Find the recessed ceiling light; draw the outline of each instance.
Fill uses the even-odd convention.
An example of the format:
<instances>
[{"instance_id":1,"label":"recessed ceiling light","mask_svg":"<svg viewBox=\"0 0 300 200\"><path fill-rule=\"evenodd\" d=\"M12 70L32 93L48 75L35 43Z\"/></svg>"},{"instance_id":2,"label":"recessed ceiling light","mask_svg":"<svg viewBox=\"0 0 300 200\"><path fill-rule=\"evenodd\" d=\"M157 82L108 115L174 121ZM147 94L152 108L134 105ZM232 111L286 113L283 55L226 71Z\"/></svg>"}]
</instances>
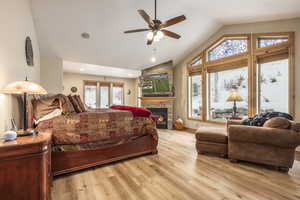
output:
<instances>
[{"instance_id":1,"label":"recessed ceiling light","mask_svg":"<svg viewBox=\"0 0 300 200\"><path fill-rule=\"evenodd\" d=\"M84 39L89 39L90 38L90 34L86 32L85 32L81 34L81 37Z\"/></svg>"}]
</instances>

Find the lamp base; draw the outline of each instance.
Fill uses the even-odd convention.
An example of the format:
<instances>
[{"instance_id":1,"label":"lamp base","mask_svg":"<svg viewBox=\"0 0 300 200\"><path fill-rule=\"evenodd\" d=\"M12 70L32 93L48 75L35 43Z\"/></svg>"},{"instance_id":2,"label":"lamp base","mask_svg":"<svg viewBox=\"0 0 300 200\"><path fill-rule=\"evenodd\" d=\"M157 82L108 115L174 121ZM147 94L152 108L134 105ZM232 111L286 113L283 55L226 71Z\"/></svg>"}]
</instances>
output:
<instances>
[{"instance_id":1,"label":"lamp base","mask_svg":"<svg viewBox=\"0 0 300 200\"><path fill-rule=\"evenodd\" d=\"M38 131L36 131L33 129L22 130L24 129L20 130L16 131L17 133L17 135L18 137L29 136L38 134Z\"/></svg>"},{"instance_id":2,"label":"lamp base","mask_svg":"<svg viewBox=\"0 0 300 200\"><path fill-rule=\"evenodd\" d=\"M234 101L233 108L232 118L236 118L237 116L237 110L236 101Z\"/></svg>"}]
</instances>

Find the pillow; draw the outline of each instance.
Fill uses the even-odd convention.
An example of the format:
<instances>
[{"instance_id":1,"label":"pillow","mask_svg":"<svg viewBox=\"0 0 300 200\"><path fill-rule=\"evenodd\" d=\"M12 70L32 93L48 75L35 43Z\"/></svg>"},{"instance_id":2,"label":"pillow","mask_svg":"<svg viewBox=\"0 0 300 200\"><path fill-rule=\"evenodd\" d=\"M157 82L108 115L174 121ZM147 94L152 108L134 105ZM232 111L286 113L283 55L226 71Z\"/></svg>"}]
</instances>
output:
<instances>
[{"instance_id":1,"label":"pillow","mask_svg":"<svg viewBox=\"0 0 300 200\"><path fill-rule=\"evenodd\" d=\"M71 102L68 97L62 94L61 94L57 95L57 96L60 102L60 107L62 111L63 114L74 113L75 111L75 110Z\"/></svg>"},{"instance_id":2,"label":"pillow","mask_svg":"<svg viewBox=\"0 0 300 200\"><path fill-rule=\"evenodd\" d=\"M37 120L35 120L35 124L37 124L43 121L45 121L61 115L62 114L62 110L60 109L55 109L55 110L48 114Z\"/></svg>"},{"instance_id":3,"label":"pillow","mask_svg":"<svg viewBox=\"0 0 300 200\"><path fill-rule=\"evenodd\" d=\"M276 117L272 118L268 120L264 123L263 127L274 128L285 129L289 129L291 125L290 121L288 119L281 117Z\"/></svg>"},{"instance_id":4,"label":"pillow","mask_svg":"<svg viewBox=\"0 0 300 200\"><path fill-rule=\"evenodd\" d=\"M86 112L86 109L83 102L82 101L79 95L74 95L79 105L82 112Z\"/></svg>"},{"instance_id":5,"label":"pillow","mask_svg":"<svg viewBox=\"0 0 300 200\"><path fill-rule=\"evenodd\" d=\"M59 99L55 96L50 96L52 97L48 97L39 99L35 99L32 101L33 111L33 118L36 120L38 120L48 114L52 112L56 109L60 109L60 104Z\"/></svg>"},{"instance_id":6,"label":"pillow","mask_svg":"<svg viewBox=\"0 0 300 200\"><path fill-rule=\"evenodd\" d=\"M77 113L81 113L82 111L77 100L76 100L75 96L69 95L68 96L68 97L74 108Z\"/></svg>"}]
</instances>

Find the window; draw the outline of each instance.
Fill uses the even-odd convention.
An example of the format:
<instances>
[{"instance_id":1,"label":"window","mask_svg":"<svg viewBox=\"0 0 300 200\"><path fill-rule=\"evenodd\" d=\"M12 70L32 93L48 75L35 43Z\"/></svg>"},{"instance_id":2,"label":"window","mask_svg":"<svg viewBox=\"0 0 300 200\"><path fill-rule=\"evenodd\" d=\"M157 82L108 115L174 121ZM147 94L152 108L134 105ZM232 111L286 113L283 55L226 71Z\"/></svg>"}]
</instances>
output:
<instances>
[{"instance_id":1,"label":"window","mask_svg":"<svg viewBox=\"0 0 300 200\"><path fill-rule=\"evenodd\" d=\"M123 103L123 87L121 86L113 86L113 97L112 104L117 105L122 105Z\"/></svg>"},{"instance_id":2,"label":"window","mask_svg":"<svg viewBox=\"0 0 300 200\"><path fill-rule=\"evenodd\" d=\"M208 60L211 61L215 60L229 56L231 56L233 55L247 52L247 39L237 39L234 38L230 39L226 39L221 42L216 46L212 48L212 49L208 51Z\"/></svg>"},{"instance_id":3,"label":"window","mask_svg":"<svg viewBox=\"0 0 300 200\"><path fill-rule=\"evenodd\" d=\"M97 84L90 83L86 83L88 84L85 84L84 89L85 93L84 97L85 103L86 105L92 108L96 108L97 104L96 103Z\"/></svg>"},{"instance_id":4,"label":"window","mask_svg":"<svg viewBox=\"0 0 300 200\"><path fill-rule=\"evenodd\" d=\"M294 52L295 54L294 39L294 32L287 32L285 33L266 33L225 35L217 41L210 47L201 52L198 57L194 58L187 64L188 78L188 118L209 122L224 124L226 119L232 117L234 104L234 100L237 107L237 117L241 118L249 116L253 116L258 113L273 111L284 112L294 115L295 105L294 93L295 87L294 81L295 67Z\"/></svg>"},{"instance_id":5,"label":"window","mask_svg":"<svg viewBox=\"0 0 300 200\"><path fill-rule=\"evenodd\" d=\"M84 81L84 96L85 104L92 108L109 108L109 106L113 104L117 105L121 105L124 104L124 98L123 100L124 94L123 83L112 83L106 82L88 81Z\"/></svg>"},{"instance_id":6,"label":"window","mask_svg":"<svg viewBox=\"0 0 300 200\"><path fill-rule=\"evenodd\" d=\"M258 48L261 48L269 46L276 44L278 44L283 42L287 42L288 40L288 38L286 37L261 37L263 38L258 38Z\"/></svg>"},{"instance_id":7,"label":"window","mask_svg":"<svg viewBox=\"0 0 300 200\"><path fill-rule=\"evenodd\" d=\"M289 93L288 95L289 87L289 80L288 59L283 59L281 60L275 61L259 64L257 66L257 70L258 74L257 79L257 89L258 93L257 98L257 103L258 113L264 112L275 111L289 113L288 105L288 101Z\"/></svg>"},{"instance_id":8,"label":"window","mask_svg":"<svg viewBox=\"0 0 300 200\"><path fill-rule=\"evenodd\" d=\"M208 91L208 107L207 112L208 120L221 121L225 121L227 117L231 117L233 110L233 102L228 102L227 100L232 90L237 90L243 100L242 102L237 102L238 112L239 117L248 116L248 68L246 67L241 68L223 71L213 72L207 74L208 78L207 79Z\"/></svg>"},{"instance_id":9,"label":"window","mask_svg":"<svg viewBox=\"0 0 300 200\"><path fill-rule=\"evenodd\" d=\"M202 95L202 89L201 85L202 81L201 76L200 74L196 75L193 75L189 77L189 94L190 98L189 107L189 117L192 118L197 119L201 119L202 108L202 99L201 101Z\"/></svg>"}]
</instances>

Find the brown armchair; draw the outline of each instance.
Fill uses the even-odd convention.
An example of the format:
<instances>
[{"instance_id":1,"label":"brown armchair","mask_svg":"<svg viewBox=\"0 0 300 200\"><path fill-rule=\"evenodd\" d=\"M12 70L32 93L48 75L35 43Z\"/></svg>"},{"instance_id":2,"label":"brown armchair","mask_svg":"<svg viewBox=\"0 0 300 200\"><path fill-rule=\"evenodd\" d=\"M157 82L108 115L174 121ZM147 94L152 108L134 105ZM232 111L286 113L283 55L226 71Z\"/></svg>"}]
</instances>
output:
<instances>
[{"instance_id":1,"label":"brown armchair","mask_svg":"<svg viewBox=\"0 0 300 200\"><path fill-rule=\"evenodd\" d=\"M241 123L238 121L229 121L227 125L228 129L228 155L231 161L235 162L241 160L270 165L275 166L279 169L283 171L288 171L293 165L295 154L295 149L300 143L300 135L299 128L299 124L289 121L290 125L284 129L282 128L256 127L252 126L236 125Z\"/></svg>"}]
</instances>

